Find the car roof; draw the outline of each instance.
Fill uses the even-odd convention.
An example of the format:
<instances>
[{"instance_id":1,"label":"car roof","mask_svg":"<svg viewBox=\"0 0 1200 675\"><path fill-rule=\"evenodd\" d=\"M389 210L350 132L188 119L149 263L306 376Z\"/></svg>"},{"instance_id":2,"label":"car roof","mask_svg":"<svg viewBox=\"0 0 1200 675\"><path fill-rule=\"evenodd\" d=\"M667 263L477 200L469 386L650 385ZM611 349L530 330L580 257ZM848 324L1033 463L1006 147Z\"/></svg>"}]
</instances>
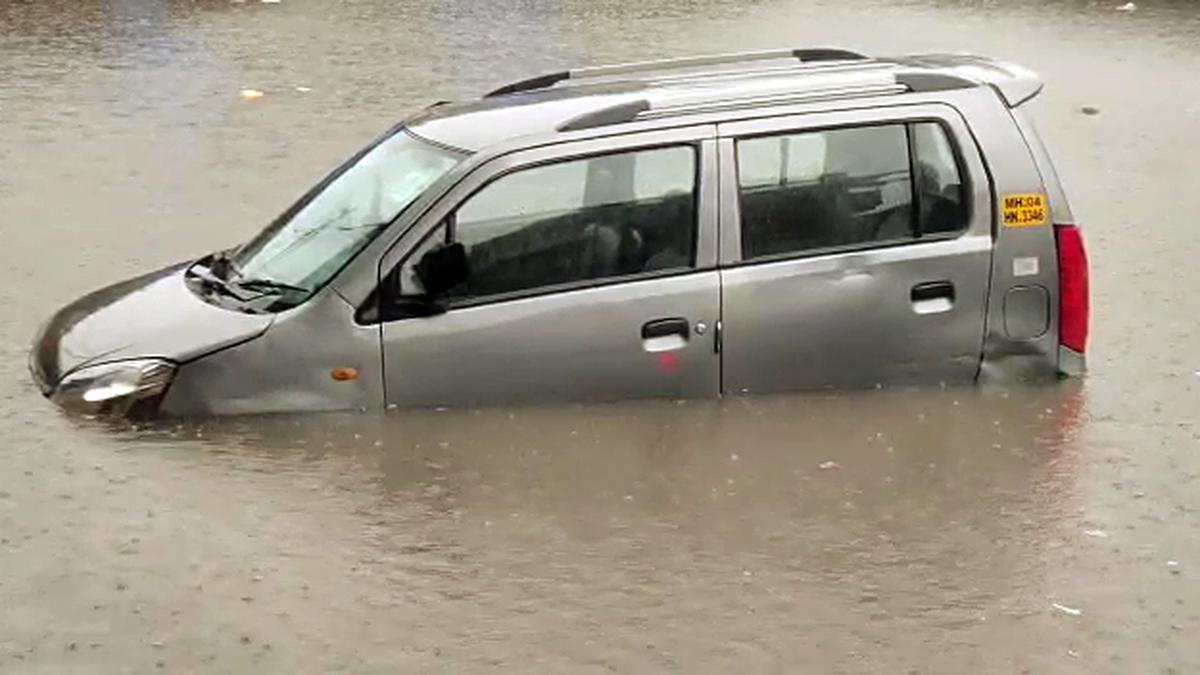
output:
<instances>
[{"instance_id":1,"label":"car roof","mask_svg":"<svg viewBox=\"0 0 1200 675\"><path fill-rule=\"evenodd\" d=\"M406 123L411 132L435 142L470 151L526 136L551 134L657 118L685 118L689 115L734 110L760 109L769 114L771 106L801 102L991 86L1009 106L1015 107L1034 97L1043 88L1039 76L1020 66L982 57L960 54L911 55L893 58L870 57L835 47L721 54L576 69L547 74L508 84L477 100L433 104Z\"/></svg>"}]
</instances>

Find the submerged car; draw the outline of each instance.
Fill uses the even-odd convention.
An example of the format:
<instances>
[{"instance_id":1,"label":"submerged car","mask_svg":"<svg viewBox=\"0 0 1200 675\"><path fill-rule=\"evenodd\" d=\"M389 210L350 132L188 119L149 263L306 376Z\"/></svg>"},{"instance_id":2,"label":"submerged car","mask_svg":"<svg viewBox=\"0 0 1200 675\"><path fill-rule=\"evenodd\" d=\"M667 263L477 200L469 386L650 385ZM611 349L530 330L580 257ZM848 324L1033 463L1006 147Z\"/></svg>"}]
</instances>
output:
<instances>
[{"instance_id":1,"label":"submerged car","mask_svg":"<svg viewBox=\"0 0 1200 675\"><path fill-rule=\"evenodd\" d=\"M799 49L698 57L571 70L516 82L473 101L435 104L387 132L332 173L243 246L98 290L60 310L38 334L30 359L40 390L62 406L94 413L196 415L635 397L708 397L734 393L970 380L1051 378L1083 372L1089 319L1088 270L1083 243L1056 173L1025 106L1043 88L1039 77L1022 67L973 56L938 55L874 58L839 49Z\"/></svg>"}]
</instances>

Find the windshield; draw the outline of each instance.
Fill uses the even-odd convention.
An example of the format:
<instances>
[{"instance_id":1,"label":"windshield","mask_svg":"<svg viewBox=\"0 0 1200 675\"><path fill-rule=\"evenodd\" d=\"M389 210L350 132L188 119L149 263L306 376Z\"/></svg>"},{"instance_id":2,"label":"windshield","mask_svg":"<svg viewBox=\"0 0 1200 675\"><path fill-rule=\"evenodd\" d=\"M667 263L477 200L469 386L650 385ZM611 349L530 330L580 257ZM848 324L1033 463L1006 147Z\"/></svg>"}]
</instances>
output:
<instances>
[{"instance_id":1,"label":"windshield","mask_svg":"<svg viewBox=\"0 0 1200 675\"><path fill-rule=\"evenodd\" d=\"M293 287L292 292L308 296L327 282L424 190L464 159L463 155L441 148L400 130L364 153L297 210L290 211L237 251L230 260L238 278L275 284L279 287Z\"/></svg>"}]
</instances>

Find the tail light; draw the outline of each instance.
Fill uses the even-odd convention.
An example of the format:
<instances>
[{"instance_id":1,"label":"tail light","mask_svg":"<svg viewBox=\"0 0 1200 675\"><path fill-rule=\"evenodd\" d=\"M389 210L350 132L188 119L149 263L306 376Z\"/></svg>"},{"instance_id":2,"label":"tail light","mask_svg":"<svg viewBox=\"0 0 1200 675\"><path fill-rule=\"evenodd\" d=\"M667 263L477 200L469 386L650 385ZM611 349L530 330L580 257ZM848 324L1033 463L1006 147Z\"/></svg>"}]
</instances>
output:
<instances>
[{"instance_id":1,"label":"tail light","mask_svg":"<svg viewBox=\"0 0 1200 675\"><path fill-rule=\"evenodd\" d=\"M1060 314L1059 318L1060 344L1081 354L1085 352L1088 335L1090 314L1089 297L1089 274L1086 252L1081 232L1075 225L1061 224L1055 227L1057 243L1059 276Z\"/></svg>"}]
</instances>

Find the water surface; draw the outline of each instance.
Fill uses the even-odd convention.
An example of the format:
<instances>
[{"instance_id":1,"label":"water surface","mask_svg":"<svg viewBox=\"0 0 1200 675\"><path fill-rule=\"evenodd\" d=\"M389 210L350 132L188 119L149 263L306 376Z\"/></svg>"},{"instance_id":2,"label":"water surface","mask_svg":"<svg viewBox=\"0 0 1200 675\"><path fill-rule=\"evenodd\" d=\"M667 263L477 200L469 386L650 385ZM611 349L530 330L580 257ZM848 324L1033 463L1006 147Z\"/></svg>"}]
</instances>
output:
<instances>
[{"instance_id":1,"label":"water surface","mask_svg":"<svg viewBox=\"0 0 1200 675\"><path fill-rule=\"evenodd\" d=\"M1118 3L957 1L845 3L819 0L691 2L285 0L278 4L151 0L0 2L0 596L0 672L169 671L394 672L398 670L906 672L1193 672L1200 668L1198 508L1200 355L1196 220L1200 174L1200 13L1191 2L1141 2L1133 14L1113 10ZM893 390L732 400L233 419L133 431L63 417L37 395L24 369L27 341L54 308L99 285L245 240L340 159L410 111L436 99L476 95L506 81L567 66L703 52L837 44L877 54L969 50L1024 63L1043 74L1048 89L1033 105L1086 233L1094 274L1092 372L1085 381L1038 387ZM237 95L245 87L266 92L252 103Z\"/></svg>"}]
</instances>

